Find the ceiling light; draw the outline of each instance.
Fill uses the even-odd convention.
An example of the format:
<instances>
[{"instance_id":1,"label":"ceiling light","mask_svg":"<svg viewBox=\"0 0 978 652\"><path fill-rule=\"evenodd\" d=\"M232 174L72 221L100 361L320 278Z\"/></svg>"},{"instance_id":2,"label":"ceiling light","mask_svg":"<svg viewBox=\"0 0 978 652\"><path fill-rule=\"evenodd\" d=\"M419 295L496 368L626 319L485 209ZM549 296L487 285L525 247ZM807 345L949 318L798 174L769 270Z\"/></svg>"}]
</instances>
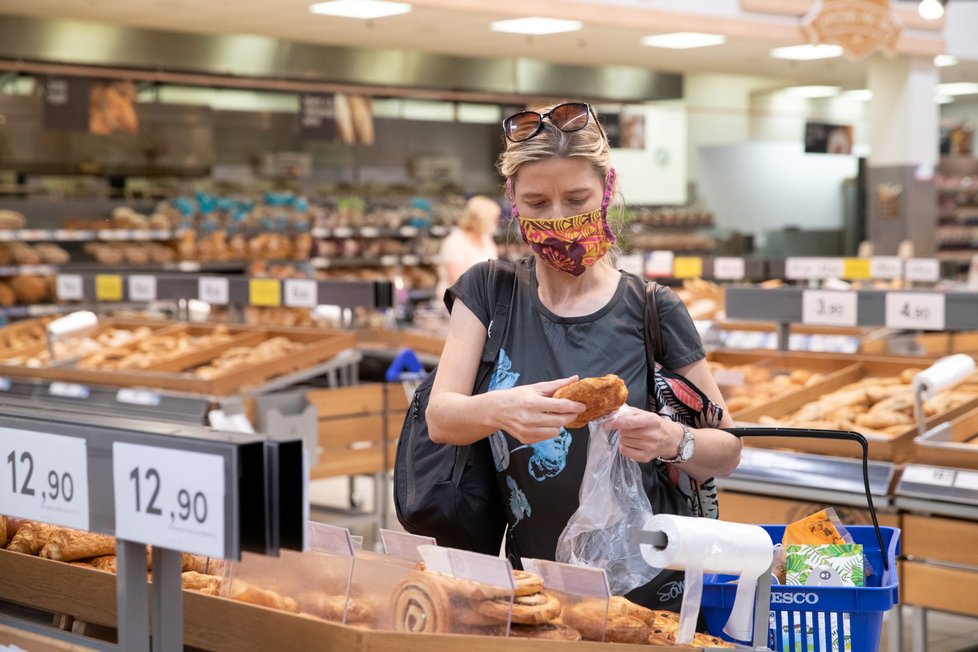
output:
<instances>
[{"instance_id":1,"label":"ceiling light","mask_svg":"<svg viewBox=\"0 0 978 652\"><path fill-rule=\"evenodd\" d=\"M310 13L350 18L367 19L374 19L409 13L413 9L409 3L380 0L332 0L309 5Z\"/></svg>"},{"instance_id":2,"label":"ceiling light","mask_svg":"<svg viewBox=\"0 0 978 652\"><path fill-rule=\"evenodd\" d=\"M948 104L954 102L954 98L950 96L939 94L935 96L935 102L938 104Z\"/></svg>"},{"instance_id":3,"label":"ceiling light","mask_svg":"<svg viewBox=\"0 0 978 652\"><path fill-rule=\"evenodd\" d=\"M582 21L548 18L544 17L529 17L525 18L498 21L491 23L490 27L492 31L531 35L543 35L567 32L578 31L582 29L583 25Z\"/></svg>"},{"instance_id":4,"label":"ceiling light","mask_svg":"<svg viewBox=\"0 0 978 652\"><path fill-rule=\"evenodd\" d=\"M939 20L944 14L944 8L942 0L922 0L918 6L918 12L920 16L927 20Z\"/></svg>"},{"instance_id":5,"label":"ceiling light","mask_svg":"<svg viewBox=\"0 0 978 652\"><path fill-rule=\"evenodd\" d=\"M645 46L675 49L687 49L720 45L726 42L726 37L718 34L687 32L672 33L652 35L643 37L641 43Z\"/></svg>"},{"instance_id":6,"label":"ceiling light","mask_svg":"<svg viewBox=\"0 0 978 652\"><path fill-rule=\"evenodd\" d=\"M837 96L841 92L841 88L837 86L832 86L813 85L809 86L798 86L785 88L784 92L791 97L809 99L831 97Z\"/></svg>"},{"instance_id":7,"label":"ceiling light","mask_svg":"<svg viewBox=\"0 0 978 652\"><path fill-rule=\"evenodd\" d=\"M847 90L842 93L842 96L847 99L854 101L867 102L871 100L873 96L872 90L866 89L854 89L852 90Z\"/></svg>"},{"instance_id":8,"label":"ceiling light","mask_svg":"<svg viewBox=\"0 0 978 652\"><path fill-rule=\"evenodd\" d=\"M939 95L953 96L964 95L978 94L978 83L970 82L959 82L955 83L946 83L938 84L936 90Z\"/></svg>"},{"instance_id":9,"label":"ceiling light","mask_svg":"<svg viewBox=\"0 0 978 652\"><path fill-rule=\"evenodd\" d=\"M837 45L823 44L816 45L806 45L792 46L776 48L770 51L770 56L774 58L797 60L813 60L840 57L844 52L842 47Z\"/></svg>"},{"instance_id":10,"label":"ceiling light","mask_svg":"<svg viewBox=\"0 0 978 652\"><path fill-rule=\"evenodd\" d=\"M956 65L960 62L957 56L945 54L941 54L934 57L934 62L935 66L940 67L947 67Z\"/></svg>"}]
</instances>

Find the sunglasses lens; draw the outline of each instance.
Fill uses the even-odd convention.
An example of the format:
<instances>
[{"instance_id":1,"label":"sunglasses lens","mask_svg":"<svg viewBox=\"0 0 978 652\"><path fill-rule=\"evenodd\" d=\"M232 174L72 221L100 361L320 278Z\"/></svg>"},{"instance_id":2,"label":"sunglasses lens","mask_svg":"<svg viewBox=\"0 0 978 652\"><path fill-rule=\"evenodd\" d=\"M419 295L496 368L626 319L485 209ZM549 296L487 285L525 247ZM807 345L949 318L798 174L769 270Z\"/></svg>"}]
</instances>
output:
<instances>
[{"instance_id":1,"label":"sunglasses lens","mask_svg":"<svg viewBox=\"0 0 978 652\"><path fill-rule=\"evenodd\" d=\"M522 112L509 117L505 122L505 129L506 135L510 140L518 142L529 138L534 135L541 122L541 117L538 113L532 112Z\"/></svg>"},{"instance_id":2,"label":"sunglasses lens","mask_svg":"<svg viewBox=\"0 0 978 652\"><path fill-rule=\"evenodd\" d=\"M550 117L555 126L561 130L567 132L572 132L582 129L587 125L588 119L588 105L581 103L567 103L555 107L551 112Z\"/></svg>"}]
</instances>

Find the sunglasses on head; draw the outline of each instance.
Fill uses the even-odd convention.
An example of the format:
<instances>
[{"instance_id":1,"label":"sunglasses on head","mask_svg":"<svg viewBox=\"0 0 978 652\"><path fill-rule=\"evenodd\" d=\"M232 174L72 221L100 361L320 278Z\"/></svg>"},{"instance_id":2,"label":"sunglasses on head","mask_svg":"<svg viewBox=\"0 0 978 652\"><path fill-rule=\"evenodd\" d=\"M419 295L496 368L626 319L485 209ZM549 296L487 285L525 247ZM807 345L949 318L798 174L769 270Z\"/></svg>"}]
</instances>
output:
<instances>
[{"instance_id":1,"label":"sunglasses on head","mask_svg":"<svg viewBox=\"0 0 978 652\"><path fill-rule=\"evenodd\" d=\"M523 111L510 116L503 121L503 126L505 137L512 142L522 142L530 139L539 134L543 127L543 119L549 119L554 126L564 132L576 132L586 127L590 116L594 116L595 122L603 133L600 125L589 104L581 102L567 102L555 106L544 114L534 111Z\"/></svg>"}]
</instances>

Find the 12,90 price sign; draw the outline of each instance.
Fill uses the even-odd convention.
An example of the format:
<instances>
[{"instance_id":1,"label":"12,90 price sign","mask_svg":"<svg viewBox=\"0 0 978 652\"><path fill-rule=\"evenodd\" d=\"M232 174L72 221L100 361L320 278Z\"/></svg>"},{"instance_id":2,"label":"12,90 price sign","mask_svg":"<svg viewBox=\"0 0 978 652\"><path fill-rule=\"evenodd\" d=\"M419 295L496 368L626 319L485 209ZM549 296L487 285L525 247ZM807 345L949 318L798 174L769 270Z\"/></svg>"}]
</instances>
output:
<instances>
[{"instance_id":1,"label":"12,90 price sign","mask_svg":"<svg viewBox=\"0 0 978 652\"><path fill-rule=\"evenodd\" d=\"M116 536L129 541L150 544L172 549L218 557L225 556L225 520L224 516L225 474L224 458L218 455L198 453L117 442L113 444L113 479L115 499Z\"/></svg>"},{"instance_id":2,"label":"12,90 price sign","mask_svg":"<svg viewBox=\"0 0 978 652\"><path fill-rule=\"evenodd\" d=\"M80 438L46 434L12 428L0 428L0 513L86 530L90 528L86 441Z\"/></svg>"}]
</instances>

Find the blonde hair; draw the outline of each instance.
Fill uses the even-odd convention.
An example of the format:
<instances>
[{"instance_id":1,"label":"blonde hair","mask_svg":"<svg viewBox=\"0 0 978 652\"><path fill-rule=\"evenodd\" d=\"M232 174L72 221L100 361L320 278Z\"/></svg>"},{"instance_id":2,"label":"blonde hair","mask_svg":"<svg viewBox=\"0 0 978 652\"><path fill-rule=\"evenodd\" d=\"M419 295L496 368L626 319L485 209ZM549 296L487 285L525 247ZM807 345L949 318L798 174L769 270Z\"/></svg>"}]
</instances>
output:
<instances>
[{"instance_id":1,"label":"blonde hair","mask_svg":"<svg viewBox=\"0 0 978 652\"><path fill-rule=\"evenodd\" d=\"M490 198L482 195L475 195L468 200L458 221L458 226L463 230L481 234L487 232L487 226L494 218L498 220L501 213L500 205Z\"/></svg>"}]
</instances>

